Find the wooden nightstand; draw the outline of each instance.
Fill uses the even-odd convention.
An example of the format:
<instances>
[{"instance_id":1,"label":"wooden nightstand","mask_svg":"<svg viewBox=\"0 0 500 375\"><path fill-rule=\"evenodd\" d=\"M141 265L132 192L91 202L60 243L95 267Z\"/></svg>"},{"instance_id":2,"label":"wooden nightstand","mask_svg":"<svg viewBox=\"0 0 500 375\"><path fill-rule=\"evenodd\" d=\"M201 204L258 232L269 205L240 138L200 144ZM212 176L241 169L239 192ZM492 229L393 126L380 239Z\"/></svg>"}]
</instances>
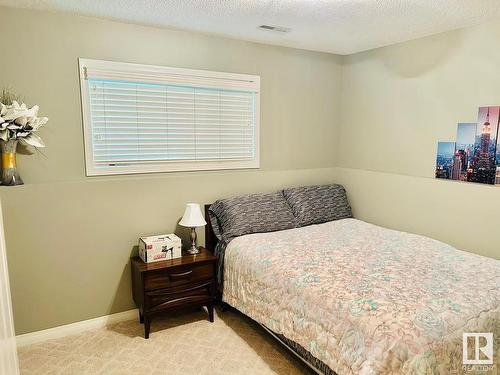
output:
<instances>
[{"instance_id":1,"label":"wooden nightstand","mask_svg":"<svg viewBox=\"0 0 500 375\"><path fill-rule=\"evenodd\" d=\"M146 264L138 256L131 259L133 299L139 308L139 322L144 323L145 339L149 338L151 320L152 316L169 311L190 307L207 306L210 322L213 322L213 306L215 298L215 265L216 257L206 249L200 247L201 252L196 255L184 255L179 258Z\"/></svg>"}]
</instances>

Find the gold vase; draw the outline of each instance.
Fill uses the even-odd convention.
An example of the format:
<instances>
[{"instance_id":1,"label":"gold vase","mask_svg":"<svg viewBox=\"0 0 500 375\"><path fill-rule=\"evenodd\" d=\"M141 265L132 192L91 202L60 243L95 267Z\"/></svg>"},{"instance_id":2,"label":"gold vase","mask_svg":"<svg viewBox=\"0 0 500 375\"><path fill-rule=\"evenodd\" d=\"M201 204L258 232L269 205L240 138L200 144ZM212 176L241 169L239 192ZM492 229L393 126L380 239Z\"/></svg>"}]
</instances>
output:
<instances>
[{"instance_id":1,"label":"gold vase","mask_svg":"<svg viewBox=\"0 0 500 375\"><path fill-rule=\"evenodd\" d=\"M12 140L6 141L0 140L0 150L2 158L1 161L2 172L2 176L1 185L9 186L20 185L24 184L17 170L16 156L16 152L18 140Z\"/></svg>"}]
</instances>

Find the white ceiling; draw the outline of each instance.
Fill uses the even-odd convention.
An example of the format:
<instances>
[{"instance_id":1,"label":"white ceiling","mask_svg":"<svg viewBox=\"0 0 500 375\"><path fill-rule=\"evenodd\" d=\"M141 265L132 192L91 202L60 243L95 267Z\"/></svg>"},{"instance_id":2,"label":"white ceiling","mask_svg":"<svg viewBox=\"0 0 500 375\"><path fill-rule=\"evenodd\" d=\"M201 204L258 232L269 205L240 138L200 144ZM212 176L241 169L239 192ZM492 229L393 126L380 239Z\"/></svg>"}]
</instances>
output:
<instances>
[{"instance_id":1,"label":"white ceiling","mask_svg":"<svg viewBox=\"0 0 500 375\"><path fill-rule=\"evenodd\" d=\"M474 25L500 15L500 0L495 0L0 0L0 5L17 7L63 11L141 24L190 30L276 45L341 54L348 54L404 41L453 29ZM289 33L281 34L276 32L259 30L257 26L263 24L282 26L292 29Z\"/></svg>"}]
</instances>

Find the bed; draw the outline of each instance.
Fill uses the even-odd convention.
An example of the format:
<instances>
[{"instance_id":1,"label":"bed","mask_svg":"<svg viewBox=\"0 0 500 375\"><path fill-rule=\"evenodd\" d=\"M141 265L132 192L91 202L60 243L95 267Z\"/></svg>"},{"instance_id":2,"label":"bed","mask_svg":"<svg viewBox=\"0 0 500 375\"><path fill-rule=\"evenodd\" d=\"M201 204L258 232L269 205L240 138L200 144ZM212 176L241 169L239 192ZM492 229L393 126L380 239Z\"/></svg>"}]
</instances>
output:
<instances>
[{"instance_id":1,"label":"bed","mask_svg":"<svg viewBox=\"0 0 500 375\"><path fill-rule=\"evenodd\" d=\"M494 355L498 359L500 331L500 261L461 251L430 238L387 229L352 218L349 207L345 209L345 190L334 185L343 195L341 204L324 204L325 193L316 202L308 196L303 199L307 207L299 208L287 199L291 195L281 192L287 205L277 209L279 214L273 218L280 221L287 206L295 220L292 228L262 232L258 221L274 214L259 212L255 220L246 208L248 201L228 206L233 219L241 212L246 212L240 226L245 226L242 236L231 232L229 238L220 233L224 220L219 209L218 216L209 210L210 220L206 235L207 246L218 249L220 259L221 296L223 301L262 325L320 373L331 374L446 374L463 372L463 332L491 332L496 340ZM303 218L316 205L320 219ZM332 221L328 211L345 210ZM264 202L265 210L273 210L276 202ZM275 229L268 219L263 228Z\"/></svg>"}]
</instances>

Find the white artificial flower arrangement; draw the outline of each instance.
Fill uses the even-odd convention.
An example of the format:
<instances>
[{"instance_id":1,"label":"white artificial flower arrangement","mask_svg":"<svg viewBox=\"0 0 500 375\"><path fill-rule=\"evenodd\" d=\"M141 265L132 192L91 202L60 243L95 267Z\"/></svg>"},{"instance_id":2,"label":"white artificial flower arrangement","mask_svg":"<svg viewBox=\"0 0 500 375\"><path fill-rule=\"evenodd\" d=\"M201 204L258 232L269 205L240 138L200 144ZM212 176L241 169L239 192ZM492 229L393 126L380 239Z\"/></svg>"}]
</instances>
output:
<instances>
[{"instance_id":1,"label":"white artificial flower arrangement","mask_svg":"<svg viewBox=\"0 0 500 375\"><path fill-rule=\"evenodd\" d=\"M24 103L20 104L14 100L9 106L0 102L0 139L4 141L15 140L19 140L24 143L36 147L45 147L45 145L40 137L35 134L39 128L48 122L48 117L37 117L39 109L39 106L36 105L29 109Z\"/></svg>"}]
</instances>

